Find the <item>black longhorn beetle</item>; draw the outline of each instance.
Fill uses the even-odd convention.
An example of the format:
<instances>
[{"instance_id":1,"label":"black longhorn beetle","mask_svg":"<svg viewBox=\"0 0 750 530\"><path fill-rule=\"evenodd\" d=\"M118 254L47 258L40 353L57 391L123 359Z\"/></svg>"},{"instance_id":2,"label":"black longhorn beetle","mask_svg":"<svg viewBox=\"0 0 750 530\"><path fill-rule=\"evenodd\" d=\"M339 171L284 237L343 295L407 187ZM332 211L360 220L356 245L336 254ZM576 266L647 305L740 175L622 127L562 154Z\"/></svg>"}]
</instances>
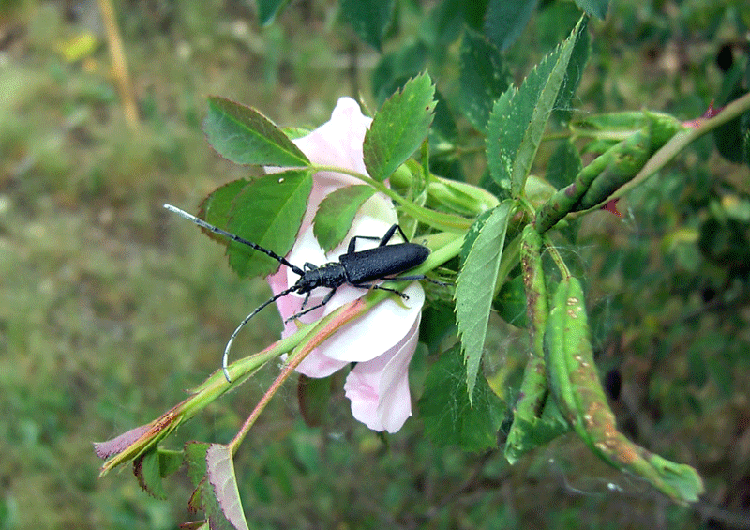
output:
<instances>
[{"instance_id":1,"label":"black longhorn beetle","mask_svg":"<svg viewBox=\"0 0 750 530\"><path fill-rule=\"evenodd\" d=\"M245 317L232 334L226 346L222 360L222 367L226 380L231 383L231 379L227 368L229 352L233 341L239 332L253 316L280 297L293 293L306 295L302 305L303 310L287 318L286 323L323 306L330 301L339 286L346 284L365 289L373 288L394 292L406 300L408 296L399 291L370 283L374 281L385 280L397 281L404 280L427 280L442 284L423 275L407 276L394 276L411 269L425 262L429 254L429 249L421 245L410 242L398 224L391 226L382 237L355 235L350 240L347 252L338 257L338 262L332 262L317 266L307 262L302 269L275 253L241 237L218 228L170 204L164 204L165 208L211 232L220 235L264 253L289 268L300 277L291 287L273 296ZM318 287L325 287L331 289L318 305L305 309L311 291ZM380 240L379 246L372 249L356 251L355 247L357 238L361 239ZM397 230L406 242L387 245Z\"/></svg>"}]
</instances>

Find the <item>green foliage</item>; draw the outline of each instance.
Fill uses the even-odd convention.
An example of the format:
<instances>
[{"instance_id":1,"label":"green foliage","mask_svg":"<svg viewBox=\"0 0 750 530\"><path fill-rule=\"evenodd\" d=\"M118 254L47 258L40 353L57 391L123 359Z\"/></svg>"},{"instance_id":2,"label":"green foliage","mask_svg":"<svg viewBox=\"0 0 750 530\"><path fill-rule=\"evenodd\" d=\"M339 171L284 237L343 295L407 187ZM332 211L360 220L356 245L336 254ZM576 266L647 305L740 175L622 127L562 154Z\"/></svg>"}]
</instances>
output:
<instances>
[{"instance_id":1,"label":"green foliage","mask_svg":"<svg viewBox=\"0 0 750 530\"><path fill-rule=\"evenodd\" d=\"M252 164L274 166L303 166L308 164L307 158L288 138L285 134L259 112L223 98L213 97L209 99L209 111L204 122L203 127L209 142L219 154L233 162L240 164Z\"/></svg>"},{"instance_id":2,"label":"green foliage","mask_svg":"<svg viewBox=\"0 0 750 530\"><path fill-rule=\"evenodd\" d=\"M211 214L213 209L222 212L231 212L225 227L229 231L268 249L272 249L280 255L285 255L291 249L303 218L312 184L311 174L307 169L267 175L241 186L220 188L220 195L211 195L209 199L211 210L206 209L206 214ZM251 277L268 275L278 269L279 263L265 254L250 249L246 246L235 242L230 242L227 251L230 265L240 277ZM231 192L239 190L237 194L231 196ZM214 215L208 215L209 220Z\"/></svg>"},{"instance_id":3,"label":"green foliage","mask_svg":"<svg viewBox=\"0 0 750 530\"><path fill-rule=\"evenodd\" d=\"M394 0L340 0L341 11L346 21L350 23L355 33L364 41L371 45L378 51L382 51L382 38L391 21L396 4Z\"/></svg>"},{"instance_id":4,"label":"green foliage","mask_svg":"<svg viewBox=\"0 0 750 530\"><path fill-rule=\"evenodd\" d=\"M489 0L488 5L485 26L488 39L501 51L505 51L517 40L533 14L537 0L513 0L509 1L499 0Z\"/></svg>"},{"instance_id":5,"label":"green foliage","mask_svg":"<svg viewBox=\"0 0 750 530\"><path fill-rule=\"evenodd\" d=\"M386 101L375 117L366 135L364 145L364 159L370 177L379 181L385 180L403 163L411 156L427 136L428 129L432 121L436 102L433 98L435 90L428 75L421 75L406 83L401 91Z\"/></svg>"},{"instance_id":6,"label":"green foliage","mask_svg":"<svg viewBox=\"0 0 750 530\"><path fill-rule=\"evenodd\" d=\"M481 375L472 382L471 391L466 384L468 378L467 365L462 356L460 347L457 345L442 353L439 358L431 367L425 383L425 394L419 402L420 415L425 419L426 431L435 445L456 445L467 451L480 451L490 449L497 444L497 433L502 422L504 407L500 399L495 395Z\"/></svg>"},{"instance_id":7,"label":"green foliage","mask_svg":"<svg viewBox=\"0 0 750 530\"><path fill-rule=\"evenodd\" d=\"M0 259L10 280L0 290L1 445L5 448L0 476L11 477L0 500L0 526L144 528L173 528L184 520L183 504L192 489L175 468L186 458L196 481L190 505L218 525L241 526L238 498L243 498L250 527L598 527L643 525L633 514L654 513L675 529L718 524L712 515L662 503L636 475L651 476L677 498L695 499L699 482L689 464L699 470L709 490L702 502L720 505L727 520L740 516L747 459L740 450L743 417L740 403L747 377L748 224L747 147L747 10L736 0L709 3L686 0L676 12L659 3L553 2L444 1L326 4L258 0L256 10L213 3L122 3L115 6L140 113L134 130L121 117L120 92L107 67L110 45L55 3L23 3L7 12L0 99ZM217 485L236 485L236 494L224 494L206 481L208 444L180 450L186 440L227 441L278 372L275 361L259 373L238 361L231 369L253 383L230 394L220 373L209 377L234 325L267 297L263 286L234 278L218 250L190 226L166 219L158 206L167 200L191 210L212 189L198 216L283 252L298 229L307 177L301 172L257 178L269 166L314 168L290 143L325 121L338 96L357 94L368 114L424 70L434 79L435 119L415 142L387 183L374 181L324 200L314 227L326 246L340 239L364 195L387 193L411 239L432 251L419 273L450 282L460 276L485 223L513 187L513 168L504 189L488 174L486 151L487 118L511 79L520 80L567 35L580 15L579 5L593 17L577 40L539 142L528 126L506 156L519 162L515 213L508 222L491 297L489 319L470 408L467 366L455 348L454 287L423 282L427 295L409 386L421 407L397 434L379 437L353 421L349 400L343 398L344 369L298 399L304 416L322 424L307 429L295 408L293 387L273 399L232 463L225 451L211 469ZM595 374L565 363L569 383L582 373L599 380L629 440L666 458L633 449L642 463L626 473L595 467L577 433L560 437L569 427L552 394L529 400L547 385L547 372L533 362L533 325L519 330L527 304L522 236L529 226L547 234L550 246L535 267L557 284L551 248L558 249L586 290L591 338L575 351L590 354ZM188 386L195 397L216 389L195 419L173 430L150 424L128 431L183 399ZM170 502L151 499L121 473L99 480L89 441L128 432L97 446L112 464L132 461L139 485ZM265 311L235 346L251 354L277 337L278 317ZM205 130L225 160L212 153L200 128L204 94L226 95L272 116L217 98L210 99ZM487 414L475 392L487 383L509 405ZM78 34L96 43L86 57L68 62ZM245 274L247 251L217 238ZM433 379L449 348L454 379ZM421 404L442 401L444 416L422 414ZM622 219L598 210L614 196ZM624 409L608 382L622 377ZM299 332L297 346L321 338ZM461 447L485 447L483 455L467 454ZM596 448L596 439L586 430L581 437ZM367 332L367 337L387 334L382 327ZM388 132L378 141L390 148ZM617 447L633 448L616 436Z\"/></svg>"},{"instance_id":8,"label":"green foliage","mask_svg":"<svg viewBox=\"0 0 750 530\"><path fill-rule=\"evenodd\" d=\"M204 486L203 511L207 514L210 528L225 529L229 530L234 529L240 530L247 529L248 525L241 502L232 460L232 453L230 447L224 445L212 444L207 448L205 457L206 471Z\"/></svg>"},{"instance_id":9,"label":"green foliage","mask_svg":"<svg viewBox=\"0 0 750 530\"><path fill-rule=\"evenodd\" d=\"M460 78L461 86L459 105L462 112L476 129L484 132L492 107L492 103L508 88L509 80L503 65L503 59L497 48L482 35L468 28L464 31L461 43L461 74Z\"/></svg>"},{"instance_id":10,"label":"green foliage","mask_svg":"<svg viewBox=\"0 0 750 530\"><path fill-rule=\"evenodd\" d=\"M319 206L314 219L314 234L324 251L328 251L339 245L351 228L354 217L361 206L374 194L374 190L368 186L359 185L346 187L335 190L324 198Z\"/></svg>"},{"instance_id":11,"label":"green foliage","mask_svg":"<svg viewBox=\"0 0 750 530\"><path fill-rule=\"evenodd\" d=\"M283 11L290 1L291 0L256 0L257 2L258 14L261 24L268 25L274 22L278 14Z\"/></svg>"},{"instance_id":12,"label":"green foliage","mask_svg":"<svg viewBox=\"0 0 750 530\"><path fill-rule=\"evenodd\" d=\"M514 197L521 193L554 104L557 100L574 49L580 35L586 31L586 21L584 17L569 38L557 49L546 56L543 60L527 77L518 90L510 90L497 100L490 115L487 130L487 147L488 165L492 178L501 188L508 189Z\"/></svg>"},{"instance_id":13,"label":"green foliage","mask_svg":"<svg viewBox=\"0 0 750 530\"><path fill-rule=\"evenodd\" d=\"M608 8L609 0L575 0L577 5L583 10L587 13L598 18L603 20L606 16Z\"/></svg>"},{"instance_id":14,"label":"green foliage","mask_svg":"<svg viewBox=\"0 0 750 530\"><path fill-rule=\"evenodd\" d=\"M162 479L174 473L182 466L184 459L181 451L171 451L158 448L153 448L140 456L134 460L134 473L142 489L154 497L161 499L167 499L167 494L163 486Z\"/></svg>"},{"instance_id":15,"label":"green foliage","mask_svg":"<svg viewBox=\"0 0 750 530\"><path fill-rule=\"evenodd\" d=\"M581 159L573 143L568 140L564 140L559 143L557 148L550 157L547 164L546 180L553 186L558 189L564 188L573 182L576 176L582 168Z\"/></svg>"},{"instance_id":16,"label":"green foliage","mask_svg":"<svg viewBox=\"0 0 750 530\"><path fill-rule=\"evenodd\" d=\"M487 330L487 323L499 270L507 227L515 205L510 201L506 201L492 211L481 224L467 254L456 283L456 309L458 329L465 361L469 399L473 399L473 392L484 349Z\"/></svg>"}]
</instances>

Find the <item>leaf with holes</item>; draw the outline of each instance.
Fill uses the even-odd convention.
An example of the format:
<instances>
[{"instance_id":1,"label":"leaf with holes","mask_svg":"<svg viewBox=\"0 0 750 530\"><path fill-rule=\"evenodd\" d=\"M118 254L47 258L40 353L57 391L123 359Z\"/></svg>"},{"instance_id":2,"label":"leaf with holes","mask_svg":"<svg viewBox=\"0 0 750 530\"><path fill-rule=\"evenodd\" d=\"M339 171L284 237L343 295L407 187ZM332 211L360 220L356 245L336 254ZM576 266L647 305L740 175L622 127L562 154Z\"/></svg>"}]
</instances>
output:
<instances>
[{"instance_id":1,"label":"leaf with holes","mask_svg":"<svg viewBox=\"0 0 750 530\"><path fill-rule=\"evenodd\" d=\"M375 116L365 138L363 149L365 163L369 174L374 180L383 181L395 172L397 168L409 158L425 139L433 119L436 102L434 98L435 88L427 74L421 74L408 82L399 93L395 94L383 104L382 108Z\"/></svg>"},{"instance_id":2,"label":"leaf with holes","mask_svg":"<svg viewBox=\"0 0 750 530\"><path fill-rule=\"evenodd\" d=\"M506 189L509 187L513 197L518 197L522 194L531 166L567 72L568 64L577 40L586 29L585 16L565 41L538 64L526 78L518 90L509 89L494 105L488 121L487 130L487 152L490 174L497 184Z\"/></svg>"}]
</instances>

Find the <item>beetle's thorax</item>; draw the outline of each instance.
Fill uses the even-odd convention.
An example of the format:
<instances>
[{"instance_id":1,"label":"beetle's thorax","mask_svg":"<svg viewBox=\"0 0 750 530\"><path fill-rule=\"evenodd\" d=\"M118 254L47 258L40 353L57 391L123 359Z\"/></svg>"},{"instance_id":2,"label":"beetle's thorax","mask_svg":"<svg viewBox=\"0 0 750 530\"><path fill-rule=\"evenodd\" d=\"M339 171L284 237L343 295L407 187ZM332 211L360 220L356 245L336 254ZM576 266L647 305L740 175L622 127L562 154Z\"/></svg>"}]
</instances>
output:
<instances>
[{"instance_id":1,"label":"beetle's thorax","mask_svg":"<svg viewBox=\"0 0 750 530\"><path fill-rule=\"evenodd\" d=\"M318 287L335 288L340 286L348 281L344 267L340 263L332 262L319 266L305 265L305 274L295 282L296 292L302 294L309 292Z\"/></svg>"}]
</instances>

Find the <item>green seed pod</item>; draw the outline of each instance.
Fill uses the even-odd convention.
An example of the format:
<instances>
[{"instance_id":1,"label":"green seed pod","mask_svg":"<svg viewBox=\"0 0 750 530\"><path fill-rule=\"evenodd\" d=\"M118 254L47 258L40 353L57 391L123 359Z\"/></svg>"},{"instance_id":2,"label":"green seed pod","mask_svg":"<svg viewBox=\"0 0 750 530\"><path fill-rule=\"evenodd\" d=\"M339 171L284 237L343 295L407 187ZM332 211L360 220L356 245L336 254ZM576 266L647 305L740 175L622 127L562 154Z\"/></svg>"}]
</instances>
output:
<instances>
[{"instance_id":1,"label":"green seed pod","mask_svg":"<svg viewBox=\"0 0 750 530\"><path fill-rule=\"evenodd\" d=\"M572 427L576 427L578 406L569 374L568 360L565 354L568 350L568 343L571 339L570 323L566 310L568 297L569 279L564 278L556 289L548 315L545 337L545 358L549 384L561 412Z\"/></svg>"},{"instance_id":2,"label":"green seed pod","mask_svg":"<svg viewBox=\"0 0 750 530\"><path fill-rule=\"evenodd\" d=\"M667 114L644 113L648 121L645 127L611 148L600 157L606 160L606 167L590 184L584 195L580 199L575 209L580 211L604 204L612 194L638 174L650 157L683 127L677 119Z\"/></svg>"},{"instance_id":3,"label":"green seed pod","mask_svg":"<svg viewBox=\"0 0 750 530\"><path fill-rule=\"evenodd\" d=\"M546 232L570 212L586 210L605 203L611 194L635 177L655 151L661 147L683 127L678 120L668 114L639 113L643 123L645 115L646 126L610 148L581 170L572 184L554 194L538 212L534 222L535 227L540 234ZM633 120L632 116L628 114L628 121Z\"/></svg>"},{"instance_id":4,"label":"green seed pod","mask_svg":"<svg viewBox=\"0 0 750 530\"><path fill-rule=\"evenodd\" d=\"M696 471L688 465L672 463L634 444L617 430L614 416L607 403L605 394L594 365L589 330L582 289L578 280L568 276L561 281L556 291L548 318L545 350L550 386L562 414L594 453L615 468L633 473L649 481L652 486L679 503L695 502L704 487Z\"/></svg>"},{"instance_id":5,"label":"green seed pod","mask_svg":"<svg viewBox=\"0 0 750 530\"><path fill-rule=\"evenodd\" d=\"M652 149L651 137L652 129L648 127L641 130L611 148L600 157L606 164L605 169L599 173L591 183L585 193L580 199L575 208L577 210L585 210L607 201L608 197L637 174L651 155Z\"/></svg>"},{"instance_id":6,"label":"green seed pod","mask_svg":"<svg viewBox=\"0 0 750 530\"><path fill-rule=\"evenodd\" d=\"M514 420L507 438L504 451L505 458L512 464L530 449L560 434L559 429L550 429L551 425L543 424L541 418L548 392L544 350L544 338L548 315L546 284L541 258L542 238L531 225L526 225L521 235L520 255L524 286L526 294L531 348L514 413Z\"/></svg>"}]
</instances>

